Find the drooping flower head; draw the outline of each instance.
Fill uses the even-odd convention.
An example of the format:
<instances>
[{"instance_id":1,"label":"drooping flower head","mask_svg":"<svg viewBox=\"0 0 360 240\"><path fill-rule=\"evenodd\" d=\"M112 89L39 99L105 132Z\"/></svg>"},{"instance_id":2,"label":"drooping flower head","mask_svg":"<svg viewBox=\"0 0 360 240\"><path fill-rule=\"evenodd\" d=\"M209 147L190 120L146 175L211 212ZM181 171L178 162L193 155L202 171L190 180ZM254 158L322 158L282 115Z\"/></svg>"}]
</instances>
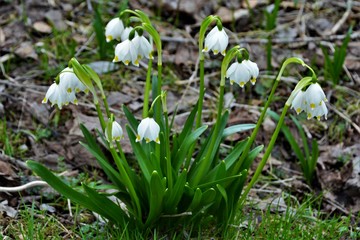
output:
<instances>
[{"instance_id":1,"label":"drooping flower head","mask_svg":"<svg viewBox=\"0 0 360 240\"><path fill-rule=\"evenodd\" d=\"M66 67L68 68L63 69L59 75L59 82L60 86L64 88L66 92L70 93L73 92L77 93L81 91L86 92L88 91L87 87L81 82L74 72L72 68Z\"/></svg>"},{"instance_id":2,"label":"drooping flower head","mask_svg":"<svg viewBox=\"0 0 360 240\"><path fill-rule=\"evenodd\" d=\"M210 49L216 55L220 52L221 54L225 56L229 38L228 37L224 29L224 28L221 27L221 31L218 26L215 26L207 35L205 38L205 46L203 50L202 51L207 53Z\"/></svg>"},{"instance_id":3,"label":"drooping flower head","mask_svg":"<svg viewBox=\"0 0 360 240\"><path fill-rule=\"evenodd\" d=\"M292 102L292 107L297 113L298 114L302 112L302 111L306 112L308 120L315 116L319 121L322 116L324 116L326 120L327 118L328 110L325 103L327 100L323 91L321 87L318 83L312 83L306 90L306 91L299 90L296 94Z\"/></svg>"},{"instance_id":4,"label":"drooping flower head","mask_svg":"<svg viewBox=\"0 0 360 240\"><path fill-rule=\"evenodd\" d=\"M120 40L121 38L121 34L122 34L124 30L124 26L122 20L119 18L115 18L111 20L110 20L108 24L106 25L105 30L106 41L109 42L114 39Z\"/></svg>"},{"instance_id":5,"label":"drooping flower head","mask_svg":"<svg viewBox=\"0 0 360 240\"><path fill-rule=\"evenodd\" d=\"M138 66L139 66L138 51L133 41L133 40L126 39L126 40L118 44L117 45L115 49L115 56L113 62L117 62L121 61L126 65L128 65L131 61L133 65Z\"/></svg>"},{"instance_id":6,"label":"drooping flower head","mask_svg":"<svg viewBox=\"0 0 360 240\"><path fill-rule=\"evenodd\" d=\"M149 59L153 59L152 52L152 47L149 41L142 35L140 36L138 35L134 37L133 41L135 46L138 51L138 59L143 59L141 58L145 57Z\"/></svg>"},{"instance_id":7,"label":"drooping flower head","mask_svg":"<svg viewBox=\"0 0 360 240\"><path fill-rule=\"evenodd\" d=\"M61 109L63 105L68 105L70 101L71 102L75 104L77 104L77 100L74 92L70 93L67 93L65 89L59 84L55 83L53 83L49 88L42 102L42 103L46 103L49 101L51 102L51 106L56 105L58 105L59 109Z\"/></svg>"},{"instance_id":8,"label":"drooping flower head","mask_svg":"<svg viewBox=\"0 0 360 240\"><path fill-rule=\"evenodd\" d=\"M251 61L252 60L243 60L243 63L247 68L248 69L251 76L250 77L250 81L253 86L256 82L256 80L259 74L259 69L256 63Z\"/></svg>"},{"instance_id":9,"label":"drooping flower head","mask_svg":"<svg viewBox=\"0 0 360 240\"><path fill-rule=\"evenodd\" d=\"M153 141L159 144L160 143L159 136L160 128L159 126L153 118L152 118L146 117L148 118L143 119L138 126L137 131L136 143L137 142L142 141L142 139L145 139L146 143L148 143L151 141Z\"/></svg>"},{"instance_id":10,"label":"drooping flower head","mask_svg":"<svg viewBox=\"0 0 360 240\"><path fill-rule=\"evenodd\" d=\"M110 131L107 126L106 130L105 128L105 135L106 139L110 142L115 141L120 141L123 137L123 131L121 125L115 121L113 121L111 127L111 140L109 135Z\"/></svg>"},{"instance_id":11,"label":"drooping flower head","mask_svg":"<svg viewBox=\"0 0 360 240\"><path fill-rule=\"evenodd\" d=\"M226 73L226 77L230 79L230 84L236 83L241 87L243 88L246 83L250 80L251 76L250 72L248 68L243 62L241 63L240 63L237 61L236 61L229 67Z\"/></svg>"}]
</instances>

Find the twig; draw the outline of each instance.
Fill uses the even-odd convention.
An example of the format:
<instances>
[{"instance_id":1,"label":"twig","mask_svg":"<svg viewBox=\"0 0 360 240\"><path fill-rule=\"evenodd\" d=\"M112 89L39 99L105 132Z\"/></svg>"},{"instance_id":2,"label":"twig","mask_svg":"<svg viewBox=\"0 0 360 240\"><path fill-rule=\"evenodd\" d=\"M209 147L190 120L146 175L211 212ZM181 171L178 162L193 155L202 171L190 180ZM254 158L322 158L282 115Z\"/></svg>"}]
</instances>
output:
<instances>
[{"instance_id":1,"label":"twig","mask_svg":"<svg viewBox=\"0 0 360 240\"><path fill-rule=\"evenodd\" d=\"M0 192L17 192L25 190L29 188L40 186L50 186L44 181L40 181L36 180L38 181L33 181L20 186L14 187L1 187L0 185Z\"/></svg>"},{"instance_id":2,"label":"twig","mask_svg":"<svg viewBox=\"0 0 360 240\"><path fill-rule=\"evenodd\" d=\"M184 212L179 214L165 215L160 216L163 217L169 217L170 218L175 217L188 216L192 215L192 212Z\"/></svg>"},{"instance_id":3,"label":"twig","mask_svg":"<svg viewBox=\"0 0 360 240\"><path fill-rule=\"evenodd\" d=\"M324 35L332 35L336 33L345 22L349 16L351 12L352 6L352 0L347 0L347 8L341 19L335 24L331 30L324 33Z\"/></svg>"},{"instance_id":4,"label":"twig","mask_svg":"<svg viewBox=\"0 0 360 240\"><path fill-rule=\"evenodd\" d=\"M342 118L353 126L358 133L360 134L360 127L351 120L346 114L341 112L341 111L337 109L329 103L327 103L327 106Z\"/></svg>"}]
</instances>

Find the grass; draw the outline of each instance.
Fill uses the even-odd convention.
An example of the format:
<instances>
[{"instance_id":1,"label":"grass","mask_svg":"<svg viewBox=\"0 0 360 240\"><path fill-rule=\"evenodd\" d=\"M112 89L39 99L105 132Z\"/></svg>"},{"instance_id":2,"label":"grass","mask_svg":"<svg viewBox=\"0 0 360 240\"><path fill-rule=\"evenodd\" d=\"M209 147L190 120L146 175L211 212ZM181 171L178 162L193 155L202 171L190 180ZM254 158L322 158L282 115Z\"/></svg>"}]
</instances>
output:
<instances>
[{"instance_id":1,"label":"grass","mask_svg":"<svg viewBox=\"0 0 360 240\"><path fill-rule=\"evenodd\" d=\"M252 203L246 206L245 210L239 212L236 218L236 224L231 224L222 239L360 239L360 229L352 224L360 219L358 215L356 220L349 216L331 216L322 213L317 210L319 204L321 204L321 199L311 197L300 205L290 199L286 200L287 208L272 205L261 211L256 203ZM137 230L123 229L117 229L110 225L94 220L91 213L84 211L75 205L75 214L73 218L69 217L65 219L63 216L51 214L43 210L39 210L33 203L31 206L27 205L23 205L16 220L14 219L10 220L7 225L0 226L0 239L4 239L6 236L17 239L128 239L217 239L221 237L219 234L213 231L211 225L205 226L201 229L182 229L180 225L178 232L163 233L159 233L155 230L149 230L144 233ZM55 208L59 211L58 204ZM61 201L66 202L62 197Z\"/></svg>"}]
</instances>

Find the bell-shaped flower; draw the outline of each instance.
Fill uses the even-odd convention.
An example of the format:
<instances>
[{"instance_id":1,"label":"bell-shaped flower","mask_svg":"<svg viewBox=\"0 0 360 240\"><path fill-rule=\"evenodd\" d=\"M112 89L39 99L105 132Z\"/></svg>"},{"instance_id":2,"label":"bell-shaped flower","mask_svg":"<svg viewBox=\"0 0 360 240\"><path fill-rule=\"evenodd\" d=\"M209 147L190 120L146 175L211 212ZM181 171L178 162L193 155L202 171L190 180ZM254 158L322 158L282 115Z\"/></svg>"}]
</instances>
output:
<instances>
[{"instance_id":1,"label":"bell-shaped flower","mask_svg":"<svg viewBox=\"0 0 360 240\"><path fill-rule=\"evenodd\" d=\"M135 36L133 40L134 44L138 51L138 59L145 57L149 59L153 59L152 52L153 49L152 46L148 40L143 36Z\"/></svg>"},{"instance_id":2,"label":"bell-shaped flower","mask_svg":"<svg viewBox=\"0 0 360 240\"><path fill-rule=\"evenodd\" d=\"M121 34L122 34L124 30L124 26L122 20L119 18L115 18L111 20L110 20L108 24L106 25L105 30L106 41L109 42L114 39L120 40L121 38Z\"/></svg>"},{"instance_id":3,"label":"bell-shaped flower","mask_svg":"<svg viewBox=\"0 0 360 240\"><path fill-rule=\"evenodd\" d=\"M131 61L133 65L138 66L139 66L138 53L138 51L133 41L128 39L126 39L126 40L118 44L117 45L115 49L115 56L113 62L117 62L121 61L126 65L128 65Z\"/></svg>"},{"instance_id":4,"label":"bell-shaped flower","mask_svg":"<svg viewBox=\"0 0 360 240\"><path fill-rule=\"evenodd\" d=\"M106 139L110 142L115 141L120 141L123 137L123 132L122 128L119 123L118 123L115 121L113 121L111 127L111 137L109 136L110 132L110 129L109 131L108 126L105 130L105 135Z\"/></svg>"},{"instance_id":5,"label":"bell-shaped flower","mask_svg":"<svg viewBox=\"0 0 360 240\"><path fill-rule=\"evenodd\" d=\"M228 46L229 39L223 27L220 31L216 25L207 35L205 38L205 46L203 50L202 51L207 53L210 49L216 55L220 52L221 54L225 56L226 52L227 44Z\"/></svg>"},{"instance_id":6,"label":"bell-shaped flower","mask_svg":"<svg viewBox=\"0 0 360 240\"><path fill-rule=\"evenodd\" d=\"M137 131L136 143L137 142L142 141L142 139L145 139L146 143L148 143L151 141L153 141L159 144L160 143L159 136L160 128L159 126L153 118L152 118L146 117L148 118L143 119L138 126Z\"/></svg>"},{"instance_id":7,"label":"bell-shaped flower","mask_svg":"<svg viewBox=\"0 0 360 240\"><path fill-rule=\"evenodd\" d=\"M126 41L124 40L129 39L129 35L130 33L133 29L133 27L129 26L130 27L126 27L123 31L121 35L121 41ZM135 30L135 36L138 36L137 32Z\"/></svg>"},{"instance_id":8,"label":"bell-shaped flower","mask_svg":"<svg viewBox=\"0 0 360 240\"><path fill-rule=\"evenodd\" d=\"M299 114L303 111L307 112L308 109L306 105L305 94L305 92L301 90L299 90L297 94L295 96L292 102L292 108L297 112L295 113Z\"/></svg>"},{"instance_id":9,"label":"bell-shaped flower","mask_svg":"<svg viewBox=\"0 0 360 240\"><path fill-rule=\"evenodd\" d=\"M75 96L74 92L71 96L71 98L69 98L68 94L63 87L56 83L53 83L49 88L42 102L42 103L46 103L49 101L51 102L51 106L56 105L54 104L58 105L59 109L61 109L63 105L67 105L70 101L76 103L76 98L73 98L73 96Z\"/></svg>"},{"instance_id":10,"label":"bell-shaped flower","mask_svg":"<svg viewBox=\"0 0 360 240\"><path fill-rule=\"evenodd\" d=\"M327 100L323 91L318 83L312 83L306 90L306 91L299 90L296 94L292 102L292 107L297 113L298 114L302 112L303 111L305 111L307 115L307 119L312 119L310 118L316 117L319 121L322 116L325 116L325 119L327 119L328 110L325 103Z\"/></svg>"},{"instance_id":11,"label":"bell-shaped flower","mask_svg":"<svg viewBox=\"0 0 360 240\"><path fill-rule=\"evenodd\" d=\"M259 74L259 69L256 63L251 61L252 60L243 60L243 62L242 63L247 67L249 71L251 76L250 81L252 84L253 86L256 82L256 80Z\"/></svg>"},{"instance_id":12,"label":"bell-shaped flower","mask_svg":"<svg viewBox=\"0 0 360 240\"><path fill-rule=\"evenodd\" d=\"M311 110L313 110L320 106L322 103L322 101L326 102L327 100L325 95L321 87L318 83L314 83L309 86L306 91L306 95L305 99L306 103Z\"/></svg>"},{"instance_id":13,"label":"bell-shaped flower","mask_svg":"<svg viewBox=\"0 0 360 240\"><path fill-rule=\"evenodd\" d=\"M307 117L309 119L313 117L316 117L320 122L320 118L323 116L324 116L326 120L327 118L328 110L324 101L321 101L319 106L316 107L313 111L309 111Z\"/></svg>"},{"instance_id":14,"label":"bell-shaped flower","mask_svg":"<svg viewBox=\"0 0 360 240\"><path fill-rule=\"evenodd\" d=\"M236 83L241 87L243 88L246 83L250 80L251 76L251 74L249 68L242 62L244 62L243 60L240 64L238 61L236 61L229 67L226 73L226 77L230 79L230 84Z\"/></svg>"},{"instance_id":15,"label":"bell-shaped flower","mask_svg":"<svg viewBox=\"0 0 360 240\"><path fill-rule=\"evenodd\" d=\"M60 86L64 88L68 93L74 92L77 93L81 91L86 92L88 92L88 90L86 86L81 82L74 72L72 68L66 67L59 75L59 82Z\"/></svg>"}]
</instances>

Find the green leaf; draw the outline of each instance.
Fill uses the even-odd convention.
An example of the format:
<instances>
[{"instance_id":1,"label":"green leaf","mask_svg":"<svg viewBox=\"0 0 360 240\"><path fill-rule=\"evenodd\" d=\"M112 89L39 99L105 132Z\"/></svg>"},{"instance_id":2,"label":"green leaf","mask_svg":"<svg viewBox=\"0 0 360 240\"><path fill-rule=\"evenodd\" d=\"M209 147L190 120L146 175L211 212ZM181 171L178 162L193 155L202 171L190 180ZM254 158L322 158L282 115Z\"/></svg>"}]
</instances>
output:
<instances>
[{"instance_id":1,"label":"green leaf","mask_svg":"<svg viewBox=\"0 0 360 240\"><path fill-rule=\"evenodd\" d=\"M134 116L130 111L124 104L123 106L123 110L126 117L130 125L133 130L133 131L137 131L137 128L139 124L135 117Z\"/></svg>"},{"instance_id":2,"label":"green leaf","mask_svg":"<svg viewBox=\"0 0 360 240\"><path fill-rule=\"evenodd\" d=\"M239 125L234 125L224 129L222 136L224 138L225 138L233 134L249 130L255 128L256 124L237 124Z\"/></svg>"},{"instance_id":3,"label":"green leaf","mask_svg":"<svg viewBox=\"0 0 360 240\"><path fill-rule=\"evenodd\" d=\"M213 202L216 196L216 192L214 188L210 188L203 192L202 197L200 205L203 206L207 205Z\"/></svg>"},{"instance_id":4,"label":"green leaf","mask_svg":"<svg viewBox=\"0 0 360 240\"><path fill-rule=\"evenodd\" d=\"M104 212L112 218L110 219L114 219L114 221L120 223L121 225L125 225L127 221L124 219L126 219L126 215L119 205L117 205L108 198L98 193L89 187L85 185L83 185L83 187L85 191L93 203L94 204L99 208L103 209Z\"/></svg>"},{"instance_id":5,"label":"green leaf","mask_svg":"<svg viewBox=\"0 0 360 240\"><path fill-rule=\"evenodd\" d=\"M136 142L136 137L134 133L131 128L127 125L126 128L130 142L132 146L133 151L135 155L140 167L143 174L148 183L150 182L151 174L150 174L154 169L154 168L151 163L150 159L147 158L142 146L139 142Z\"/></svg>"},{"instance_id":6,"label":"green leaf","mask_svg":"<svg viewBox=\"0 0 360 240\"><path fill-rule=\"evenodd\" d=\"M245 147L247 143L248 139L245 139L236 144L236 145L232 150L227 156L224 160L224 161L226 164L226 169L228 170L239 158Z\"/></svg>"},{"instance_id":7,"label":"green leaf","mask_svg":"<svg viewBox=\"0 0 360 240\"><path fill-rule=\"evenodd\" d=\"M181 145L184 139L189 135L193 128L194 124L195 117L197 112L197 107L199 102L198 101L190 113L185 123L182 131L179 135L177 139L178 140L178 144Z\"/></svg>"},{"instance_id":8,"label":"green leaf","mask_svg":"<svg viewBox=\"0 0 360 240\"><path fill-rule=\"evenodd\" d=\"M152 222L159 218L162 210L163 201L165 190L165 186L163 185L162 180L159 175L156 171L153 171L152 176L151 174L150 189L150 209L148 217L146 221L145 225L149 226Z\"/></svg>"},{"instance_id":9,"label":"green leaf","mask_svg":"<svg viewBox=\"0 0 360 240\"><path fill-rule=\"evenodd\" d=\"M178 172L181 166L184 162L186 156L188 152L188 150L191 146L203 133L207 128L207 126L202 126L193 132L185 138L182 144L176 152L173 152L172 156L174 168L175 173L176 172Z\"/></svg>"},{"instance_id":10,"label":"green leaf","mask_svg":"<svg viewBox=\"0 0 360 240\"><path fill-rule=\"evenodd\" d=\"M27 164L32 171L33 171L49 184L52 187L58 192L62 194L65 197L83 206L88 209L96 212L114 222L117 222L117 219L115 219L104 210L103 207L99 207L93 203L91 199L85 195L74 190L61 181L60 179L53 174L45 167L39 163L32 161L27 161Z\"/></svg>"},{"instance_id":11,"label":"green leaf","mask_svg":"<svg viewBox=\"0 0 360 240\"><path fill-rule=\"evenodd\" d=\"M192 201L187 211L193 211L198 208L201 202L202 196L202 192L200 188L196 188L195 193L193 197Z\"/></svg>"},{"instance_id":12,"label":"green leaf","mask_svg":"<svg viewBox=\"0 0 360 240\"><path fill-rule=\"evenodd\" d=\"M170 212L175 210L183 195L184 189L186 183L187 171L185 170L181 172L181 173L177 179L174 186L170 191L168 188L168 193L167 197L164 202L165 206L164 208L166 212Z\"/></svg>"}]
</instances>

